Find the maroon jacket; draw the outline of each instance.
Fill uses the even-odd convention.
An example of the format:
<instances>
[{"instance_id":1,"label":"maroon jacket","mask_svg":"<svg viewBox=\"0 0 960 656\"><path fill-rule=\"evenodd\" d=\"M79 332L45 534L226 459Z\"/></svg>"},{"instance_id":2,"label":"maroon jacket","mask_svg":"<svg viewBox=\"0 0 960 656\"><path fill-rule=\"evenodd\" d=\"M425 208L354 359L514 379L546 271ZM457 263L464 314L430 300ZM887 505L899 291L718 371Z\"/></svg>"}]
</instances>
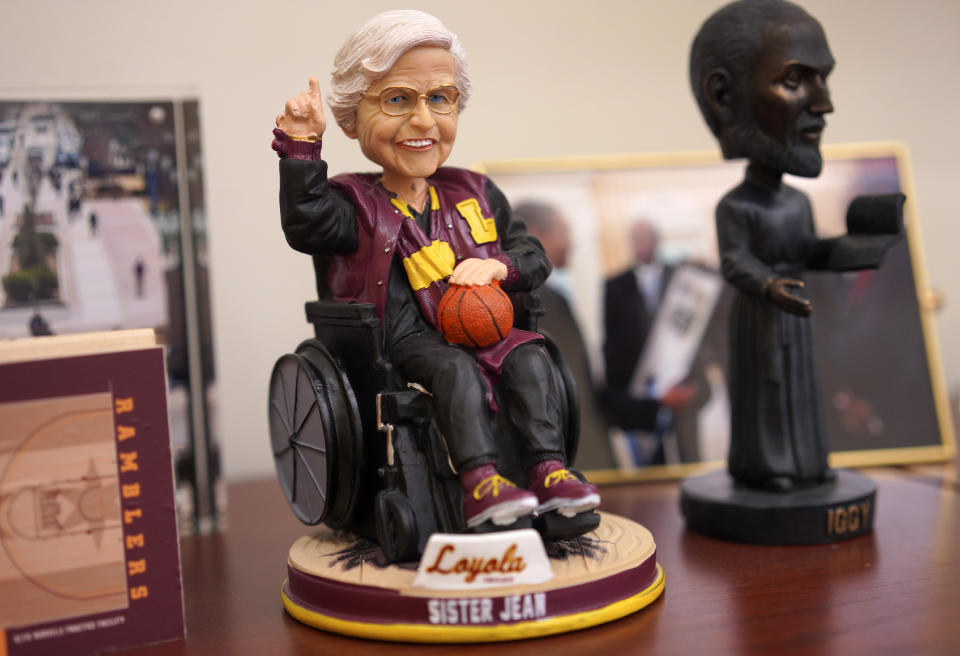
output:
<instances>
[{"instance_id":1,"label":"maroon jacket","mask_svg":"<svg viewBox=\"0 0 960 656\"><path fill-rule=\"evenodd\" d=\"M329 185L346 193L356 209L358 225L358 246L356 252L332 259L328 273L328 281L334 300L373 302L382 320L387 290L387 281L401 223L407 218L391 202L392 195L379 184L379 176L372 174L342 174L329 179ZM443 218L440 234L431 234L432 238L449 242L458 263L467 258L499 258L509 270L514 267L510 259L502 254L492 219L492 213L486 193L487 177L469 171L451 168L441 168L427 180L436 190ZM475 199L478 210L457 210L457 205ZM487 228L482 222L483 217L488 219Z\"/></svg>"},{"instance_id":2,"label":"maroon jacket","mask_svg":"<svg viewBox=\"0 0 960 656\"><path fill-rule=\"evenodd\" d=\"M392 258L403 216L390 200L394 196L381 186L377 174L345 174L326 180L326 162L288 158L280 160L280 206L283 229L288 242L294 249L314 256L331 256L326 281L335 300L374 303L382 320ZM441 229L447 234L433 234L432 238L448 240L458 262L469 257L497 257L507 266L508 275L501 283L505 290L527 291L540 286L549 274L551 267L538 241L529 235L521 222L515 221L505 197L484 175L460 169L442 168L427 180L436 190L444 221Z\"/></svg>"}]
</instances>

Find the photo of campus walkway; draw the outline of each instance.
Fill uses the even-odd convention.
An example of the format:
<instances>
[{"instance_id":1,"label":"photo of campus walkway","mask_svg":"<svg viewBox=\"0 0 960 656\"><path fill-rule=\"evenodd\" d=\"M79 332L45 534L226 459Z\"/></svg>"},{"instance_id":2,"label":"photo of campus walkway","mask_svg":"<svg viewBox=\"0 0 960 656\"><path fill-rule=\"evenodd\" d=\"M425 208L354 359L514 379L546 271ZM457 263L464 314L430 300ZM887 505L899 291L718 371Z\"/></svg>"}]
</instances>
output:
<instances>
[{"instance_id":1,"label":"photo of campus walkway","mask_svg":"<svg viewBox=\"0 0 960 656\"><path fill-rule=\"evenodd\" d=\"M107 162L92 162L84 150L84 136L65 109L52 103L22 104L0 121L0 267L0 275L7 276L16 266L14 239L23 228L24 212L29 206L36 220L36 232L50 233L56 238L55 270L58 286L55 297L26 302L12 298L0 287L0 337L9 338L49 332L64 333L139 327L164 327L168 304L163 272L175 264L172 256L164 253L161 234L174 228L176 219L164 214L151 214L151 198L146 191L146 175L143 164L129 157L121 143L108 143L105 148ZM123 174L92 176L90 170L122 169Z\"/></svg>"}]
</instances>

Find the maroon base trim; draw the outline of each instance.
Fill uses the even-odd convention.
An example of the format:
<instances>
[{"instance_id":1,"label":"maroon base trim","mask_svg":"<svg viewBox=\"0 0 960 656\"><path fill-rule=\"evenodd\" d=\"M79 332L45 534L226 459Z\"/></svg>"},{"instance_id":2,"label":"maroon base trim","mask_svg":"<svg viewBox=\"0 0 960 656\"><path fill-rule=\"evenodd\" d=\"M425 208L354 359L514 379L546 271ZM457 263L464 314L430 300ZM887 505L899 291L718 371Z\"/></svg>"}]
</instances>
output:
<instances>
[{"instance_id":1,"label":"maroon base trim","mask_svg":"<svg viewBox=\"0 0 960 656\"><path fill-rule=\"evenodd\" d=\"M296 606L327 616L351 622L425 624L429 617L428 602L436 598L402 595L398 590L342 582L305 573L288 565L288 579L283 585L284 592ZM526 594L537 592L546 594L547 617L568 615L601 608L641 592L653 583L657 575L655 551L637 567L580 585L544 590L529 590ZM473 626L513 624L524 620L501 621L495 612L493 621L479 622ZM504 600L517 594L482 596L493 600L495 608L503 608ZM466 591L460 599L481 598Z\"/></svg>"}]
</instances>

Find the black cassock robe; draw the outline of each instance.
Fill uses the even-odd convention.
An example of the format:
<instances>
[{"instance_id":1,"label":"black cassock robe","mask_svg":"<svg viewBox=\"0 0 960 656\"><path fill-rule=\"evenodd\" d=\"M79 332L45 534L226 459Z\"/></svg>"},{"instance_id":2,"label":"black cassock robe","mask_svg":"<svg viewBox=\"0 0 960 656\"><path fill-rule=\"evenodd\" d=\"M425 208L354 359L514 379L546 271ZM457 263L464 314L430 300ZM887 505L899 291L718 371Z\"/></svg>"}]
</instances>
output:
<instances>
[{"instance_id":1,"label":"black cassock robe","mask_svg":"<svg viewBox=\"0 0 960 656\"><path fill-rule=\"evenodd\" d=\"M776 476L787 476L796 483L816 483L826 474L828 449L814 359L811 319L778 309L766 296L767 287L777 278L801 279L804 270L828 269L837 271L878 267L891 240L889 236L853 235L820 240L815 233L810 202L804 193L750 168L743 182L720 200L715 213L722 274L737 290L731 311L729 388L731 405L731 444L727 467L734 478L749 485L762 486ZM802 288L793 291L802 296Z\"/></svg>"}]
</instances>

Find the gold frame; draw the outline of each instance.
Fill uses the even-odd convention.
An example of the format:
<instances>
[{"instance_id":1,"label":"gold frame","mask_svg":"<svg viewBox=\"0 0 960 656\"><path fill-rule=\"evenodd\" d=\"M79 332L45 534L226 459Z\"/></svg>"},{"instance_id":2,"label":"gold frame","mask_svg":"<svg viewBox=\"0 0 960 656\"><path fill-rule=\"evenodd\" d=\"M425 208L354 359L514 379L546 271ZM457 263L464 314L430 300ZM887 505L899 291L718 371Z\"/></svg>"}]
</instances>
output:
<instances>
[{"instance_id":1,"label":"gold frame","mask_svg":"<svg viewBox=\"0 0 960 656\"><path fill-rule=\"evenodd\" d=\"M901 188L907 197L904 209L908 247L920 310L919 315L930 377L937 423L941 438L940 445L859 450L830 453L831 466L854 467L941 462L953 458L956 453L956 441L950 413L938 339L934 323L934 303L929 302L935 295L929 284L922 247L921 227L915 204L915 190L908 150L904 144L897 142L872 142L868 143L825 145L822 149L825 160L844 160L885 157L894 157ZM723 162L718 150L699 151L502 160L492 160L475 163L471 168L494 178L499 174L522 174L585 171L605 171L636 168L662 168L705 165ZM705 462L650 466L633 470L605 469L588 472L592 482L608 483L679 478L722 467L723 461Z\"/></svg>"}]
</instances>

